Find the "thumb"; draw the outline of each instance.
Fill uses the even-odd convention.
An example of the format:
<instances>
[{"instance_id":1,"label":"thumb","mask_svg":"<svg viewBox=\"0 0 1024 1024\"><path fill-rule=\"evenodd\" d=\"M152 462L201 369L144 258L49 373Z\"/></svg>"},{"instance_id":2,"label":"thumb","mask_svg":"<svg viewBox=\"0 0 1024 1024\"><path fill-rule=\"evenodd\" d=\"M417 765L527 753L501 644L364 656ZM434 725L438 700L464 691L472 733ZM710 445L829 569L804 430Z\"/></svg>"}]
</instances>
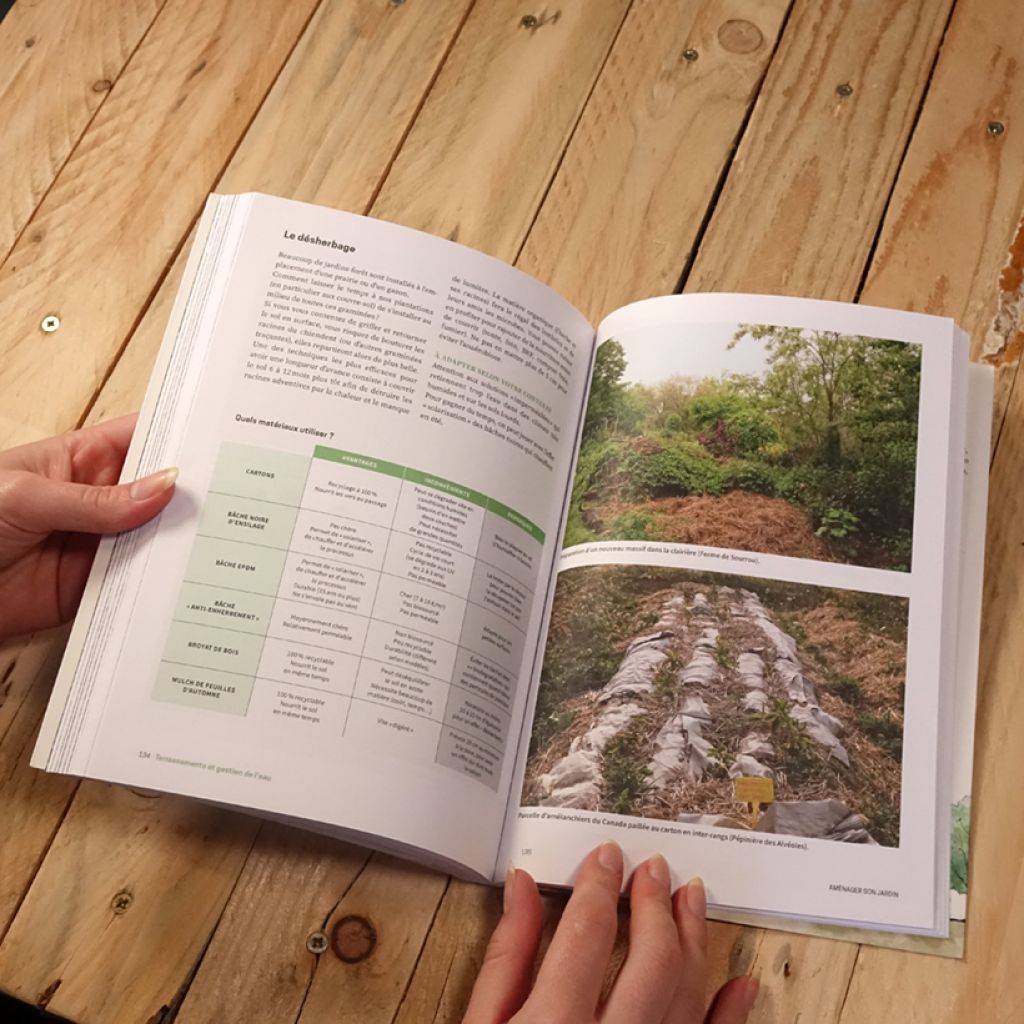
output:
<instances>
[{"instance_id":1,"label":"thumb","mask_svg":"<svg viewBox=\"0 0 1024 1024\"><path fill-rule=\"evenodd\" d=\"M17 471L0 475L0 515L9 523L30 533L43 534L58 531L93 533L116 533L139 526L157 515L169 502L178 473L177 469L166 469L131 483L109 486L99 486L54 480L33 473Z\"/></svg>"}]
</instances>

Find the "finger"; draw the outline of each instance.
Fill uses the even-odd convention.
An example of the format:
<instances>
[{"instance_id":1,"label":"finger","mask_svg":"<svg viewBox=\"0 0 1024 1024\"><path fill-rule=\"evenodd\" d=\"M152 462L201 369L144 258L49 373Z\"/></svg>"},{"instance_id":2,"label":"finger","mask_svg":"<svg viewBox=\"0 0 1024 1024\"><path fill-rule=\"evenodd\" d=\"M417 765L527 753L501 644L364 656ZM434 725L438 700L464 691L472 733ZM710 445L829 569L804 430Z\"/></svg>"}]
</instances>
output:
<instances>
[{"instance_id":1,"label":"finger","mask_svg":"<svg viewBox=\"0 0 1024 1024\"><path fill-rule=\"evenodd\" d=\"M573 891L540 970L531 1000L543 1008L548 1019L567 1022L593 1020L617 930L617 906L622 884L623 856L617 844L608 842L601 845L584 860L576 879Z\"/></svg>"},{"instance_id":2,"label":"finger","mask_svg":"<svg viewBox=\"0 0 1024 1024\"><path fill-rule=\"evenodd\" d=\"M78 430L74 430L55 436L9 449L0 453L0 469L18 469L46 474L53 468L76 460L81 461L87 453L105 452L108 458L120 465L128 449L137 419L135 413Z\"/></svg>"},{"instance_id":3,"label":"finger","mask_svg":"<svg viewBox=\"0 0 1024 1024\"><path fill-rule=\"evenodd\" d=\"M113 486L92 486L55 480L31 472L15 471L0 473L0 518L9 526L24 532L27 537L42 536L54 531L97 533L112 533L134 528L149 520L163 509L171 498L177 470L169 469L129 484Z\"/></svg>"},{"instance_id":4,"label":"finger","mask_svg":"<svg viewBox=\"0 0 1024 1024\"><path fill-rule=\"evenodd\" d=\"M662 1021L673 1000L683 967L681 946L672 910L669 868L664 858L657 855L639 866L633 876L630 895L630 919L629 952L606 1005L603 1019L611 1023Z\"/></svg>"},{"instance_id":5,"label":"finger","mask_svg":"<svg viewBox=\"0 0 1024 1024\"><path fill-rule=\"evenodd\" d=\"M753 977L740 977L728 982L720 989L715 998L706 1018L706 1024L745 1024L756 1000L760 985Z\"/></svg>"},{"instance_id":6,"label":"finger","mask_svg":"<svg viewBox=\"0 0 1024 1024\"><path fill-rule=\"evenodd\" d=\"M702 1019L705 1003L707 946L706 895L702 879L696 878L675 892L673 899L673 914L682 955L682 965L675 994L666 1019L671 1024L689 1024Z\"/></svg>"},{"instance_id":7,"label":"finger","mask_svg":"<svg viewBox=\"0 0 1024 1024\"><path fill-rule=\"evenodd\" d=\"M541 903L535 882L524 870L509 871L504 890L504 913L488 945L483 964L474 987L463 1024L498 1024L506 1021L518 1011L528 996L533 964L541 937L543 918Z\"/></svg>"}]
</instances>

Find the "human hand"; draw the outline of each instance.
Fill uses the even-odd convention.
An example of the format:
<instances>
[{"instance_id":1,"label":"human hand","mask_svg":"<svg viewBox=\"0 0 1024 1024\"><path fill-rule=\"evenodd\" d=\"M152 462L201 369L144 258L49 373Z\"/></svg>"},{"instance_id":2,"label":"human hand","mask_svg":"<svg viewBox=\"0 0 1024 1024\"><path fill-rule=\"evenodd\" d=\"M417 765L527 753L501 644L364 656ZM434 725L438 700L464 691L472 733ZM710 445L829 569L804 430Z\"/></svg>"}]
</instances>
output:
<instances>
[{"instance_id":1,"label":"human hand","mask_svg":"<svg viewBox=\"0 0 1024 1024\"><path fill-rule=\"evenodd\" d=\"M513 871L506 882L504 912L489 945L462 1024L592 1024L744 1024L758 992L757 981L748 977L734 979L722 987L705 1013L707 927L705 918L706 904L703 884L697 879L670 895L670 875L665 859L657 855L640 865L633 874L630 895L629 953L605 1003L598 1005L617 930L617 907L623 875L622 852L615 843L606 843L594 850L582 864L571 896L531 991L532 966L541 936L542 910L536 884L524 870Z\"/></svg>"},{"instance_id":2,"label":"human hand","mask_svg":"<svg viewBox=\"0 0 1024 1024\"><path fill-rule=\"evenodd\" d=\"M97 534L119 532L139 526L158 514L170 501L177 470L166 470L130 484L116 485L137 418L133 415L0 452L0 638L50 627L71 617L79 602L98 541Z\"/></svg>"}]
</instances>

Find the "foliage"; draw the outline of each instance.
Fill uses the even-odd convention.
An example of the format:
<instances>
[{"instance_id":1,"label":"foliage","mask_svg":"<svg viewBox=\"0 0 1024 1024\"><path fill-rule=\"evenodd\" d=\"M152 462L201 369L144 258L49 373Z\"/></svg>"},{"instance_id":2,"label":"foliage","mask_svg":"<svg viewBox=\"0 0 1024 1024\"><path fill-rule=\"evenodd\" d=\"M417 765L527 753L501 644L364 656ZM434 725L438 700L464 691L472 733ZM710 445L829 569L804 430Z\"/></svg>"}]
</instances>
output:
<instances>
[{"instance_id":1,"label":"foliage","mask_svg":"<svg viewBox=\"0 0 1024 1024\"><path fill-rule=\"evenodd\" d=\"M603 809L617 814L628 815L634 813L638 804L648 790L650 771L641 755L639 730L643 727L642 721L634 719L627 728L609 742L604 751L603 764L604 792Z\"/></svg>"},{"instance_id":2,"label":"foliage","mask_svg":"<svg viewBox=\"0 0 1024 1024\"><path fill-rule=\"evenodd\" d=\"M782 699L772 697L766 711L754 714L750 717L767 728L778 760L791 780L798 781L809 776L821 764L813 741L808 735L803 724L792 717L787 702Z\"/></svg>"},{"instance_id":3,"label":"foliage","mask_svg":"<svg viewBox=\"0 0 1024 1024\"><path fill-rule=\"evenodd\" d=\"M828 683L828 690L852 707L860 706L864 701L864 693L859 683L850 677L837 675L831 678Z\"/></svg>"},{"instance_id":4,"label":"foliage","mask_svg":"<svg viewBox=\"0 0 1024 1024\"><path fill-rule=\"evenodd\" d=\"M968 855L971 805L970 796L966 796L953 806L952 813L951 889L966 896L968 879Z\"/></svg>"},{"instance_id":5,"label":"foliage","mask_svg":"<svg viewBox=\"0 0 1024 1024\"><path fill-rule=\"evenodd\" d=\"M622 381L626 366L625 354L621 344L611 338L599 346L596 352L582 437L587 440L598 432L612 427L620 409L626 388Z\"/></svg>"},{"instance_id":6,"label":"foliage","mask_svg":"<svg viewBox=\"0 0 1024 1024\"><path fill-rule=\"evenodd\" d=\"M762 377L736 374L700 380L675 375L651 385L630 382L625 348L616 339L608 339L597 350L565 540L567 546L615 534L615 525L584 513L606 502L640 502L692 495L719 495L734 489L783 499L802 510L836 558L905 571L910 568L920 371L920 346L888 340L764 324L743 324L737 328L730 345L757 343L765 349L768 367ZM640 523L631 520L623 525L639 535Z\"/></svg>"},{"instance_id":7,"label":"foliage","mask_svg":"<svg viewBox=\"0 0 1024 1024\"><path fill-rule=\"evenodd\" d=\"M657 539L652 534L652 517L650 512L641 510L626 511L615 519L612 528L613 535L617 538L623 540L650 540Z\"/></svg>"},{"instance_id":8,"label":"foliage","mask_svg":"<svg viewBox=\"0 0 1024 1024\"><path fill-rule=\"evenodd\" d=\"M900 722L889 716L881 716L869 711L862 711L856 716L855 723L858 729L875 743L882 751L897 761L902 761L903 726Z\"/></svg>"},{"instance_id":9,"label":"foliage","mask_svg":"<svg viewBox=\"0 0 1024 1024\"><path fill-rule=\"evenodd\" d=\"M724 669L732 669L736 667L737 663L735 656L728 646L720 638L716 640L715 649L715 660L718 665Z\"/></svg>"}]
</instances>

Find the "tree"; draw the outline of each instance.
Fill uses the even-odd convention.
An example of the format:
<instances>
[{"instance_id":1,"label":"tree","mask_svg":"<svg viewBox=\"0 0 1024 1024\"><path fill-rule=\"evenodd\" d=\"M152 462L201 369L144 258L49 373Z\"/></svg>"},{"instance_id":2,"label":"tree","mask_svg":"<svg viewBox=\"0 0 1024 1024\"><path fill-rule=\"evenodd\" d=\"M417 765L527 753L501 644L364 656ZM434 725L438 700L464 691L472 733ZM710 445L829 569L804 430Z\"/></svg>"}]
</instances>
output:
<instances>
[{"instance_id":1,"label":"tree","mask_svg":"<svg viewBox=\"0 0 1024 1024\"><path fill-rule=\"evenodd\" d=\"M621 408L626 387L622 380L626 367L625 353L621 344L613 339L608 339L597 348L582 438L587 440L600 431L611 426Z\"/></svg>"},{"instance_id":2,"label":"tree","mask_svg":"<svg viewBox=\"0 0 1024 1024\"><path fill-rule=\"evenodd\" d=\"M851 400L851 382L866 344L876 340L829 331L815 331L799 328L760 324L741 324L735 333L730 348L746 337L765 342L770 369L765 379L766 397L780 424L789 424L791 448L805 447L809 437L822 460L829 467L838 467L842 460L842 428L847 417Z\"/></svg>"}]
</instances>

